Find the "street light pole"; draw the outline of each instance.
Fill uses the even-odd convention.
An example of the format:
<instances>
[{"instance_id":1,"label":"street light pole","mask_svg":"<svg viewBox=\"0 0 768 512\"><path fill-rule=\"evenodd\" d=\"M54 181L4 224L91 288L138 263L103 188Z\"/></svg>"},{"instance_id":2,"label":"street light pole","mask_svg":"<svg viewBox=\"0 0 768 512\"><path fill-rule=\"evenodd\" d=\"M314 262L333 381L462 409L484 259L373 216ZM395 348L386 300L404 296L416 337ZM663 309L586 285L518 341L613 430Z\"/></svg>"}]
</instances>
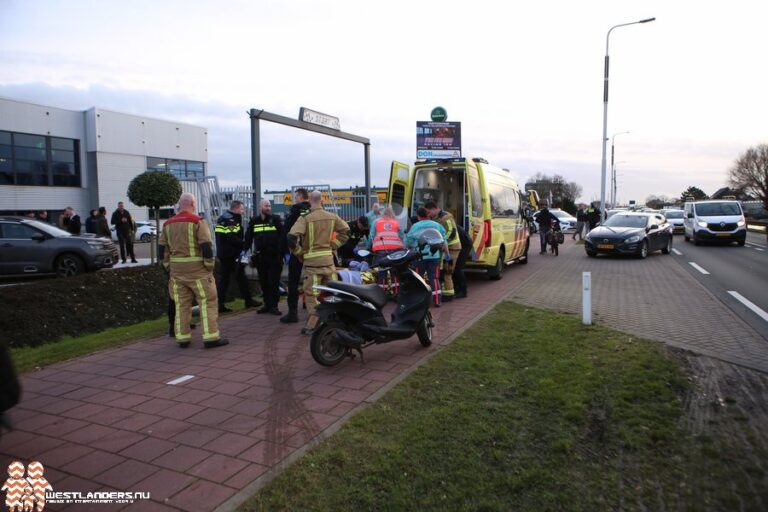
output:
<instances>
[{"instance_id":1,"label":"street light pole","mask_svg":"<svg viewBox=\"0 0 768 512\"><path fill-rule=\"evenodd\" d=\"M616 199L615 192L616 194L615 177L615 169L614 158L615 146L614 141L616 136L623 134L630 134L629 130L624 132L620 132L612 135L611 140L612 140L611 151L611 182L612 186L611 190L610 203L612 208L616 208Z\"/></svg>"},{"instance_id":2,"label":"street light pole","mask_svg":"<svg viewBox=\"0 0 768 512\"><path fill-rule=\"evenodd\" d=\"M604 66L604 102L603 121L602 144L601 175L601 200L600 204L601 220L604 218L605 210L606 167L607 120L608 110L608 95L609 73L609 38L612 31L616 28L637 24L646 23L654 21L655 17L629 23L621 24L611 27L607 33L606 38L606 48Z\"/></svg>"}]
</instances>

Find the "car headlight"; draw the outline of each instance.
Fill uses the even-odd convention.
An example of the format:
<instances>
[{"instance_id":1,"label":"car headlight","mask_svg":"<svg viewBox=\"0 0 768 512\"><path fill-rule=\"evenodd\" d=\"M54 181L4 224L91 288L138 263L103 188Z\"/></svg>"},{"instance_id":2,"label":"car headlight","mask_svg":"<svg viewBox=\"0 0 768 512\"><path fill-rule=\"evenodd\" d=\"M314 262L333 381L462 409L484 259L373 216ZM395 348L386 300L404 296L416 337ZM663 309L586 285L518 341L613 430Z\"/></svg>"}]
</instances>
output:
<instances>
[{"instance_id":1,"label":"car headlight","mask_svg":"<svg viewBox=\"0 0 768 512\"><path fill-rule=\"evenodd\" d=\"M744 220L740 220L737 222L737 226L742 227L746 225L746 222Z\"/></svg>"},{"instance_id":2,"label":"car headlight","mask_svg":"<svg viewBox=\"0 0 768 512\"><path fill-rule=\"evenodd\" d=\"M634 243L640 241L640 236L638 235L634 235L624 240L625 243Z\"/></svg>"},{"instance_id":3,"label":"car headlight","mask_svg":"<svg viewBox=\"0 0 768 512\"><path fill-rule=\"evenodd\" d=\"M707 223L702 221L698 221L697 224L698 226L703 228L707 228L708 224Z\"/></svg>"},{"instance_id":4,"label":"car headlight","mask_svg":"<svg viewBox=\"0 0 768 512\"><path fill-rule=\"evenodd\" d=\"M100 241L96 240L87 240L86 243L95 249L103 249L105 244Z\"/></svg>"}]
</instances>

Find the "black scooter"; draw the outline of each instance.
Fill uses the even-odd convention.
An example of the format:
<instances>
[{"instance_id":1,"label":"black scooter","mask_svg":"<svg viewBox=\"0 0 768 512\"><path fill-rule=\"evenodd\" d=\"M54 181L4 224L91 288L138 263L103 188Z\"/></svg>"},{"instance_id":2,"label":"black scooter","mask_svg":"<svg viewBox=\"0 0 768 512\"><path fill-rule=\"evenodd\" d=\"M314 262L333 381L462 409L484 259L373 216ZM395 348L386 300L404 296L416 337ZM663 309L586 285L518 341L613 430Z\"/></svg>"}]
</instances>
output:
<instances>
[{"instance_id":1,"label":"black scooter","mask_svg":"<svg viewBox=\"0 0 768 512\"><path fill-rule=\"evenodd\" d=\"M428 246L433 253L443 249L445 242L436 230L437 236L419 244L419 251L407 249L395 251L381 259L382 269L390 269L397 275L399 282L398 304L388 324L381 311L387 301L387 296L379 285L357 285L335 281L317 287L319 304L315 310L320 320L314 330L310 343L311 353L315 361L324 366L336 366L346 357L354 358L357 351L364 363L362 349L371 345L409 338L416 333L422 346L427 347L432 344L432 329L434 325L429 309L432 297L432 288L410 267L410 263L422 259L421 251Z\"/></svg>"}]
</instances>

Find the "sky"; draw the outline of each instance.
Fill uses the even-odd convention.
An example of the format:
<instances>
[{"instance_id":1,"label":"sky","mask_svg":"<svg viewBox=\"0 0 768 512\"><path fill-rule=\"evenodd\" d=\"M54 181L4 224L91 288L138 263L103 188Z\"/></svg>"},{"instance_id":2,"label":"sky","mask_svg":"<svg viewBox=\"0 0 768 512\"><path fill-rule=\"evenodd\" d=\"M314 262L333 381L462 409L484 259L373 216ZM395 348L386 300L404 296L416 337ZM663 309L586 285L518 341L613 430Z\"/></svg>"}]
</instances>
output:
<instances>
[{"instance_id":1,"label":"sky","mask_svg":"<svg viewBox=\"0 0 768 512\"><path fill-rule=\"evenodd\" d=\"M610 85L607 135L630 131L614 138L619 201L642 201L651 194L677 197L691 184L710 194L727 183L728 168L750 146L768 143L768 68L765 64L768 34L764 27L768 6L765 0L698 1L542 0L537 2L393 0L381 2L303 0L285 1L228 1L0 0L0 96L78 110L96 107L200 125L209 129L209 172L226 185L250 185L250 125L246 111L253 107L296 119L302 106L339 117L342 131L371 139L372 184L387 185L392 160L414 163L416 155L415 121L428 120L432 107L444 106L450 121L461 121L463 156L484 158L493 164L510 169L521 185L534 173L559 174L583 187L582 202L600 198L603 107L603 69L607 31L613 26L656 16L655 22L616 28L610 35ZM363 185L363 148L358 144L265 122L261 126L263 188L276 190L299 184Z\"/></svg>"}]
</instances>

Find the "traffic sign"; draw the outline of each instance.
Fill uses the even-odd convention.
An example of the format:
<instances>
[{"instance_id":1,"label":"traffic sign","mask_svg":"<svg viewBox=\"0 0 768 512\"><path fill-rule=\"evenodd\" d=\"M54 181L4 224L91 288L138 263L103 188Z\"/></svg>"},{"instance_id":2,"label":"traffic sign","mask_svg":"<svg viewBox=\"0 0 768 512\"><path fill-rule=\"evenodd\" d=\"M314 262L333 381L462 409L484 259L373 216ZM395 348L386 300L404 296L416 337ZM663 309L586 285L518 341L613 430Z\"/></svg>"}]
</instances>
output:
<instances>
[{"instance_id":1,"label":"traffic sign","mask_svg":"<svg viewBox=\"0 0 768 512\"><path fill-rule=\"evenodd\" d=\"M434 122L445 122L447 119L447 112L445 108L439 106L432 109L431 114L431 120Z\"/></svg>"}]
</instances>

